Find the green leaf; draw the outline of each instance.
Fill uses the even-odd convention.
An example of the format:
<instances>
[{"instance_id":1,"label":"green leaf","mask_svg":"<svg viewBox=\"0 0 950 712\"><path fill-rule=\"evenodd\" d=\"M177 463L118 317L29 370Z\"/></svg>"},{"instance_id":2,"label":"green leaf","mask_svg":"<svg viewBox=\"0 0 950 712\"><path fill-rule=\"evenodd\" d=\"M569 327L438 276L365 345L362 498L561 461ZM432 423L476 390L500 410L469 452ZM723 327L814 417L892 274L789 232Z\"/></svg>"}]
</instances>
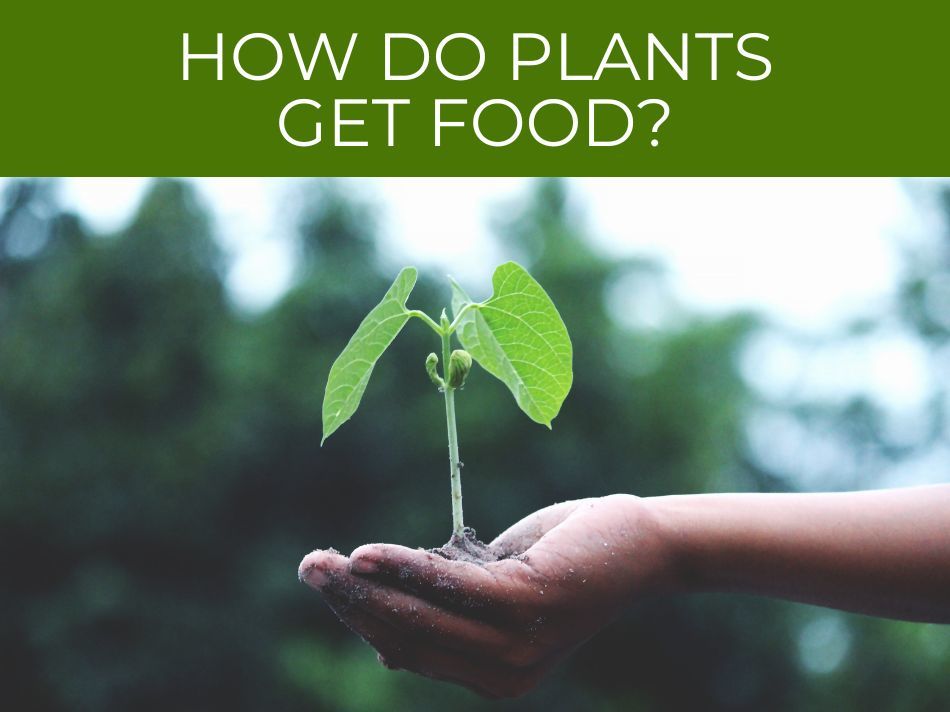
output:
<instances>
[{"instance_id":1,"label":"green leaf","mask_svg":"<svg viewBox=\"0 0 950 712\"><path fill-rule=\"evenodd\" d=\"M572 345L565 325L549 296L524 268L512 261L498 267L493 274L493 294L491 298L465 312L460 321L456 332L461 343L481 366L504 383L509 388L520 408L533 420L550 427L570 389L572 382ZM453 311L456 317L471 300L459 286L453 282Z\"/></svg>"},{"instance_id":2,"label":"green leaf","mask_svg":"<svg viewBox=\"0 0 950 712\"><path fill-rule=\"evenodd\" d=\"M417 269L408 266L400 272L380 303L369 312L330 369L323 405L323 436L321 444L355 413L376 363L404 326L411 316L404 306L417 280Z\"/></svg>"}]
</instances>

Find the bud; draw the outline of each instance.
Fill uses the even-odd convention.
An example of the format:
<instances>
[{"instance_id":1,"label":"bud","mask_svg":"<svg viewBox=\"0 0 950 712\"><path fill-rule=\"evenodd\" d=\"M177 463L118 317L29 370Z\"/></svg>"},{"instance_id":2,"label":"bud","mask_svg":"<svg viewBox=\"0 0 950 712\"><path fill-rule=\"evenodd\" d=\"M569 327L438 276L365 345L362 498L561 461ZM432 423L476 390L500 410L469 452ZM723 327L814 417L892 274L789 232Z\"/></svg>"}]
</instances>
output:
<instances>
[{"instance_id":1,"label":"bud","mask_svg":"<svg viewBox=\"0 0 950 712\"><path fill-rule=\"evenodd\" d=\"M465 379L471 368L472 364L472 357L466 350L453 350L450 356L448 371L448 385L452 388L460 388L464 383Z\"/></svg>"},{"instance_id":2,"label":"bud","mask_svg":"<svg viewBox=\"0 0 950 712\"><path fill-rule=\"evenodd\" d=\"M438 362L438 356L434 353L430 353L427 357L425 363L426 372L433 384L440 388L444 388L445 384L442 378L438 374L436 369Z\"/></svg>"}]
</instances>

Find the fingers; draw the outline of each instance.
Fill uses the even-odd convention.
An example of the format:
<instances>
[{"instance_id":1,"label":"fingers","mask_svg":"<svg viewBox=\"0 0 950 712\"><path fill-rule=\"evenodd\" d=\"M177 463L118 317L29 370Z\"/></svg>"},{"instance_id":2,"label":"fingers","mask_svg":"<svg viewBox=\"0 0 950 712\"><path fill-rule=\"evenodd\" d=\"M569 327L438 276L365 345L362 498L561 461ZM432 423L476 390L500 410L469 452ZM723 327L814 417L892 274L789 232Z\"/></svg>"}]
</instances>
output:
<instances>
[{"instance_id":1,"label":"fingers","mask_svg":"<svg viewBox=\"0 0 950 712\"><path fill-rule=\"evenodd\" d=\"M491 546L502 552L504 556L511 556L523 553L532 546L551 529L559 524L587 500L574 500L560 503L546 507L525 517L510 527L493 540Z\"/></svg>"},{"instance_id":2,"label":"fingers","mask_svg":"<svg viewBox=\"0 0 950 712\"><path fill-rule=\"evenodd\" d=\"M491 624L464 617L434 605L413 595L383 585L370 582L352 576L347 580L340 580L334 590L343 594L357 593L359 608L397 629L426 643L445 647L488 660L503 659L511 646L510 638L498 628Z\"/></svg>"},{"instance_id":3,"label":"fingers","mask_svg":"<svg viewBox=\"0 0 950 712\"><path fill-rule=\"evenodd\" d=\"M449 560L432 553L389 544L371 544L358 547L350 556L351 570L357 574L392 583L395 587L414 593L437 605L465 612L479 611L485 613L513 608L523 598L528 584L528 570L520 566L506 566L504 562L483 566L460 561Z\"/></svg>"},{"instance_id":4,"label":"fingers","mask_svg":"<svg viewBox=\"0 0 950 712\"><path fill-rule=\"evenodd\" d=\"M376 648L382 663L392 669L403 669L435 679L462 685L486 697L514 697L519 696L535 686L544 672L540 669L518 669L471 658L451 650L423 643L375 617L359 607L349 606L338 607L338 598L332 593L327 596L328 602L351 629Z\"/></svg>"},{"instance_id":5,"label":"fingers","mask_svg":"<svg viewBox=\"0 0 950 712\"><path fill-rule=\"evenodd\" d=\"M512 697L522 694L536 685L546 669L536 663L542 656L528 653L521 647L510 645L508 636L489 625L465 619L405 593L349 573L349 561L335 552L316 551L304 558L298 572L300 579L321 591L326 601L346 625L377 649L381 660L387 667L407 669L433 678L460 684L488 697Z\"/></svg>"},{"instance_id":6,"label":"fingers","mask_svg":"<svg viewBox=\"0 0 950 712\"><path fill-rule=\"evenodd\" d=\"M316 550L306 555L301 562L298 568L298 579L314 588L320 590L331 578L347 572L349 564L348 560L337 552L331 549L329 550Z\"/></svg>"},{"instance_id":7,"label":"fingers","mask_svg":"<svg viewBox=\"0 0 950 712\"><path fill-rule=\"evenodd\" d=\"M444 647L489 661L500 661L518 666L533 662L535 651L520 644L519 636L487 622L460 615L406 592L349 572L349 563L345 557L330 552L315 552L307 556L301 566L301 578L324 594L338 614L347 615L354 609L370 614L405 635L410 635L424 644Z\"/></svg>"}]
</instances>

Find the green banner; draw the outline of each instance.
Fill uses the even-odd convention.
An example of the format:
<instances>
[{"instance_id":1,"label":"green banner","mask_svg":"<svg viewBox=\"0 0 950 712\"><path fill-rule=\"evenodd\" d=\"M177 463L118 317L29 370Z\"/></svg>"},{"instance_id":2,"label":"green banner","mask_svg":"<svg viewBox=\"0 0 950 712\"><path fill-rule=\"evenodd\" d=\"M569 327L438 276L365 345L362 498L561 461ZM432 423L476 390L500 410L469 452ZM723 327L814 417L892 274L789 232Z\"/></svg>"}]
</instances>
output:
<instances>
[{"instance_id":1,"label":"green banner","mask_svg":"<svg viewBox=\"0 0 950 712\"><path fill-rule=\"evenodd\" d=\"M3 10L0 172L7 175L777 175L942 175L950 169L948 94L950 4L912 1L877 9L863 3L796 2L552 3L483 2L469 5L432 3L196 2L169 0L161 4L106 2L14 5Z\"/></svg>"}]
</instances>

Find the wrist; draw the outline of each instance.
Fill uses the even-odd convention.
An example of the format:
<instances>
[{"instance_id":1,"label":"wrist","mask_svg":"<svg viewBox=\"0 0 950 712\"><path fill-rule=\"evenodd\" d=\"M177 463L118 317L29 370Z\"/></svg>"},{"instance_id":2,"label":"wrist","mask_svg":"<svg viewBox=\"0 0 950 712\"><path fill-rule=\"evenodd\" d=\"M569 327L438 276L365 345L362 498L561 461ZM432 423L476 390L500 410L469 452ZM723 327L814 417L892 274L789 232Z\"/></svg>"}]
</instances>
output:
<instances>
[{"instance_id":1,"label":"wrist","mask_svg":"<svg viewBox=\"0 0 950 712\"><path fill-rule=\"evenodd\" d=\"M663 568L662 578L666 592L677 593L699 592L708 588L707 576L702 565L703 557L699 547L703 538L698 529L696 511L698 504L696 495L676 495L644 499L658 542Z\"/></svg>"},{"instance_id":2,"label":"wrist","mask_svg":"<svg viewBox=\"0 0 950 712\"><path fill-rule=\"evenodd\" d=\"M614 523L615 542L621 545L627 565L628 581L626 587L638 596L645 594L665 594L693 590L697 583L686 539L689 517L684 515L682 502L672 502L684 498L665 497L643 498L632 495L618 494L602 498L613 514L607 518Z\"/></svg>"}]
</instances>

